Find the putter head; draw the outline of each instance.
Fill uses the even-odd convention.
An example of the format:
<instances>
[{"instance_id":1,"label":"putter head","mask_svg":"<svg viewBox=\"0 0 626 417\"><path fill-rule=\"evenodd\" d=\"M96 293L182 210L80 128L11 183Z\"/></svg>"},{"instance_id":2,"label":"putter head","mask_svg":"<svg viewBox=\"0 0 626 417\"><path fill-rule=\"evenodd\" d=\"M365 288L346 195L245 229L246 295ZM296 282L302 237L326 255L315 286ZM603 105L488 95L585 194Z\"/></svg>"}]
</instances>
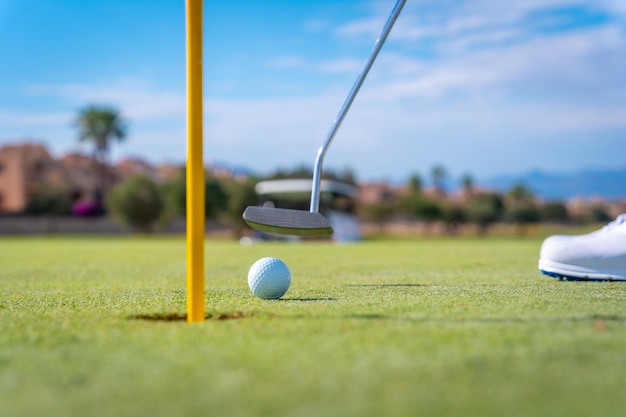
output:
<instances>
[{"instance_id":1,"label":"putter head","mask_svg":"<svg viewBox=\"0 0 626 417\"><path fill-rule=\"evenodd\" d=\"M307 211L276 208L271 208L252 206L248 206L243 214L243 218L252 228L268 232L287 235L310 236L328 236L333 233L333 229L328 220L322 214Z\"/></svg>"}]
</instances>

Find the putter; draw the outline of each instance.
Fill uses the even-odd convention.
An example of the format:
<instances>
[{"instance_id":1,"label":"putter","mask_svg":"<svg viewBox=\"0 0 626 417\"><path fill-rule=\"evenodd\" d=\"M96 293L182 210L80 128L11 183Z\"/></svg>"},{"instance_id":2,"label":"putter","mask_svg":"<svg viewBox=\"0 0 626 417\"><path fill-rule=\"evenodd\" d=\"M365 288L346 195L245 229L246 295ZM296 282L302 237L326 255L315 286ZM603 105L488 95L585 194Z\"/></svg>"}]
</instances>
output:
<instances>
[{"instance_id":1,"label":"putter","mask_svg":"<svg viewBox=\"0 0 626 417\"><path fill-rule=\"evenodd\" d=\"M327 236L333 234L333 229L329 221L319 211L320 187L323 160L329 146L356 96L381 48L392 28L404 5L407 0L398 0L374 45L370 54L332 125L323 143L317 153L314 167L312 185L310 207L310 211L252 206L247 207L243 214L243 219L253 228L267 232L290 235L309 236Z\"/></svg>"}]
</instances>

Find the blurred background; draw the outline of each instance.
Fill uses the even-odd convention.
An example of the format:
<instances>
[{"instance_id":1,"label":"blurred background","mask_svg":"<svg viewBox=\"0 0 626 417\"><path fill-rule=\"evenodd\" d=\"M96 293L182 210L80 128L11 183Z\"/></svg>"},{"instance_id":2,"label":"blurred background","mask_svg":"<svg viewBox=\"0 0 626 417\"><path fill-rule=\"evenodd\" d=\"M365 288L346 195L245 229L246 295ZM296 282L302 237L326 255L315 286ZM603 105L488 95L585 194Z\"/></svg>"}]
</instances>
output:
<instances>
[{"instance_id":1,"label":"blurred background","mask_svg":"<svg viewBox=\"0 0 626 417\"><path fill-rule=\"evenodd\" d=\"M530 0L513 4L484 0L450 2L409 0L328 152L326 177L355 186L351 203L330 202L348 209L373 230L408 230L412 233L485 233L496 224L509 225L515 233L527 233L527 224L603 222L626 210L626 5L623 1ZM184 170L186 149L185 102L185 9L183 0L82 2L69 0L0 0L0 233L169 231L184 232ZM207 166L207 214L209 230L239 236L249 233L239 219L245 205L260 202L253 186L262 179L309 178L315 155L395 2L391 0L360 0L204 1L204 35L205 159Z\"/></svg>"}]
</instances>

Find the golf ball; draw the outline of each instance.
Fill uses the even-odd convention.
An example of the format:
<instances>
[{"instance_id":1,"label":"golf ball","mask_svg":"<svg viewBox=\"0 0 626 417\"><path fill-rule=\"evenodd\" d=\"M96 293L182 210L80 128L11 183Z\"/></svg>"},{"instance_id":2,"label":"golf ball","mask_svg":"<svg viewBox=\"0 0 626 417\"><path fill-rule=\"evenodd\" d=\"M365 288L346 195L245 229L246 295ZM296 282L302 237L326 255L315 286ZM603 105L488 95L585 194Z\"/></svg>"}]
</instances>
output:
<instances>
[{"instance_id":1,"label":"golf ball","mask_svg":"<svg viewBox=\"0 0 626 417\"><path fill-rule=\"evenodd\" d=\"M279 259L272 257L265 257L255 262L251 267L248 273L248 285L254 295L263 299L277 299L284 295L289 288L291 281L291 274L286 264Z\"/></svg>"}]
</instances>

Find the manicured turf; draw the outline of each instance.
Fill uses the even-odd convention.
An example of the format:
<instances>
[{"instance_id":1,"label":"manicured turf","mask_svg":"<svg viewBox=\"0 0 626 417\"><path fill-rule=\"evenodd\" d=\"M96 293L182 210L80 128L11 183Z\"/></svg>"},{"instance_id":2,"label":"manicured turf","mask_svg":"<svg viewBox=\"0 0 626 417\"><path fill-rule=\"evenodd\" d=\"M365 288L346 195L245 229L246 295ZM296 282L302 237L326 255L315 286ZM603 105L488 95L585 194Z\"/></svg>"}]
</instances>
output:
<instances>
[{"instance_id":1,"label":"manicured turf","mask_svg":"<svg viewBox=\"0 0 626 417\"><path fill-rule=\"evenodd\" d=\"M438 238L401 241L377 241L343 246L326 243L241 245L228 241L207 241L207 312L217 319L191 325L176 319L185 313L185 244L183 238L0 238L0 416L118 416L567 416L626 416L626 283L561 282L541 275L535 267L541 238L513 239ZM253 299L245 281L249 265L262 256L277 256L288 264L293 274L292 287L281 301Z\"/></svg>"}]
</instances>

